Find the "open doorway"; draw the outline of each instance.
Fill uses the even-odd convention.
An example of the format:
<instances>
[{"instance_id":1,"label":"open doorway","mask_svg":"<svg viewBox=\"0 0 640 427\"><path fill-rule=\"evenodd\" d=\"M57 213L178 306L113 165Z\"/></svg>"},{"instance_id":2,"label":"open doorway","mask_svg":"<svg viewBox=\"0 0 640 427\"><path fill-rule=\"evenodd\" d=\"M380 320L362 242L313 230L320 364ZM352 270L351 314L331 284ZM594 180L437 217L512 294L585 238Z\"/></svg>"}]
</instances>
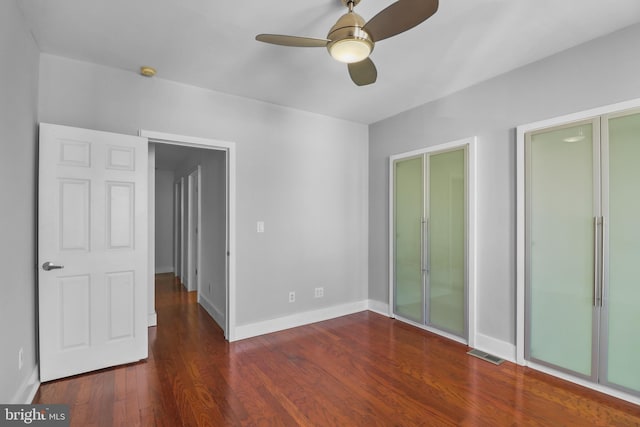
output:
<instances>
[{"instance_id":1,"label":"open doorway","mask_svg":"<svg viewBox=\"0 0 640 427\"><path fill-rule=\"evenodd\" d=\"M231 284L233 277L231 249L233 237L232 228L232 193L231 164L232 150L227 146L221 147L186 143L183 137L162 134L162 138L157 138L158 133L140 132L149 138L150 152L154 152L155 188L154 194L155 226L155 244L150 248L155 252L154 273L173 274L184 286L186 291L197 292L197 300L223 330L227 339L232 340L232 321L229 301Z\"/></svg>"}]
</instances>

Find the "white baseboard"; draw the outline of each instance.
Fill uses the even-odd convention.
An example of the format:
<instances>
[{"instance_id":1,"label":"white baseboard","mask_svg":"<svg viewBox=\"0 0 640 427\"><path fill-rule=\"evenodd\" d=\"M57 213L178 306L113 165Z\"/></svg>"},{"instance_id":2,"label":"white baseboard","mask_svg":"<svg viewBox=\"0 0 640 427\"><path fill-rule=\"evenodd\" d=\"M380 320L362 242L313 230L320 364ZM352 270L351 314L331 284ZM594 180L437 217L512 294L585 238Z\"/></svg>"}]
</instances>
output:
<instances>
[{"instance_id":1,"label":"white baseboard","mask_svg":"<svg viewBox=\"0 0 640 427\"><path fill-rule=\"evenodd\" d=\"M11 403L16 404L31 404L40 385L39 376L39 367L40 366L36 365L33 370L31 375L25 379L25 380L17 391L13 398Z\"/></svg>"},{"instance_id":2,"label":"white baseboard","mask_svg":"<svg viewBox=\"0 0 640 427\"><path fill-rule=\"evenodd\" d=\"M173 273L174 271L174 270L173 266L157 266L155 269L155 274Z\"/></svg>"},{"instance_id":3,"label":"white baseboard","mask_svg":"<svg viewBox=\"0 0 640 427\"><path fill-rule=\"evenodd\" d=\"M640 405L640 397L636 396L596 383L561 372L549 367L531 362L527 361L526 366L556 377L585 387L614 397L627 401L636 405Z\"/></svg>"},{"instance_id":4,"label":"white baseboard","mask_svg":"<svg viewBox=\"0 0 640 427\"><path fill-rule=\"evenodd\" d=\"M202 293L198 293L198 302L205 310L224 331L226 323L226 317L224 313L220 310L215 307L213 303L206 298Z\"/></svg>"},{"instance_id":5,"label":"white baseboard","mask_svg":"<svg viewBox=\"0 0 640 427\"><path fill-rule=\"evenodd\" d=\"M489 353L514 363L516 362L516 347L514 344L503 341L492 337L477 333L475 339L475 348L484 352Z\"/></svg>"},{"instance_id":6,"label":"white baseboard","mask_svg":"<svg viewBox=\"0 0 640 427\"><path fill-rule=\"evenodd\" d=\"M390 317L390 315L389 304L375 300L368 300L366 301L367 305L367 309L373 312L383 315L383 316Z\"/></svg>"},{"instance_id":7,"label":"white baseboard","mask_svg":"<svg viewBox=\"0 0 640 427\"><path fill-rule=\"evenodd\" d=\"M157 313L155 312L148 314L148 327L152 327L157 325Z\"/></svg>"},{"instance_id":8,"label":"white baseboard","mask_svg":"<svg viewBox=\"0 0 640 427\"><path fill-rule=\"evenodd\" d=\"M361 301L334 306L281 317L274 319L243 325L236 326L234 335L229 341L234 341L253 337L309 324L339 317L363 311L368 309L368 301Z\"/></svg>"}]
</instances>

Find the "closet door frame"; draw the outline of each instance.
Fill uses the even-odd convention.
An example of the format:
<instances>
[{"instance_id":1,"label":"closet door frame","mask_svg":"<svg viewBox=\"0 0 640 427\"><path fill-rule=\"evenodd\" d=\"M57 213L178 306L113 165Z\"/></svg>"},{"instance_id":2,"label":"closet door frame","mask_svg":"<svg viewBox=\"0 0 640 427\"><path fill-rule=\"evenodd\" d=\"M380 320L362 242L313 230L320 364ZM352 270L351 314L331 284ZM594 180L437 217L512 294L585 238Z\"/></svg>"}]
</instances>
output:
<instances>
[{"instance_id":1,"label":"closet door frame","mask_svg":"<svg viewBox=\"0 0 640 427\"><path fill-rule=\"evenodd\" d=\"M610 173L611 169L610 156L611 156L610 121L628 116L640 114L640 107L614 112L602 115L602 142L602 204L602 214L605 219L603 226L603 253L601 295L602 302L601 307L601 315L599 343L599 381L602 385L636 396L640 404L640 397L637 391L611 381L608 368L610 351L609 343L610 319L610 299L609 294L611 285L610 278L610 234L609 227L611 223L610 216L610 199L611 195L610 188L611 177Z\"/></svg>"},{"instance_id":2,"label":"closet door frame","mask_svg":"<svg viewBox=\"0 0 640 427\"><path fill-rule=\"evenodd\" d=\"M600 384L526 359L526 332L526 225L525 218L527 209L525 188L526 184L526 134L535 131L590 119L599 116L608 116L630 110L640 108L640 97L632 100L613 104L518 126L516 132L516 212L517 218L516 225L516 338L515 359L517 364L530 367L537 370L636 404L640 404L639 397L604 384ZM608 260L604 259L606 273ZM605 282L604 287L606 292L607 285Z\"/></svg>"},{"instance_id":3,"label":"closet door frame","mask_svg":"<svg viewBox=\"0 0 640 427\"><path fill-rule=\"evenodd\" d=\"M605 277L602 271L603 264L599 263L603 247L600 240L602 223L599 221L603 214L602 207L602 166L604 161L601 134L600 119L596 117L591 117L586 119L538 129L525 133L525 194L531 194L531 165L532 137L549 132L557 131L582 125L590 125L592 130L592 161L591 168L593 172L591 185L593 200L590 213L594 220L594 255L594 268L591 283L593 290L593 296L591 314L592 323L590 327L591 331L591 358L590 375L585 375L536 358L531 354L531 340L525 340L525 357L534 363L546 366L564 373L595 382L598 377L600 339L600 315L601 307L596 294L601 295L602 284L601 279ZM526 219L532 210L530 198L525 198L525 247L524 251L525 261L525 307L524 311L525 319L525 336L530 338L532 323L531 315L532 284L530 280L531 272L531 257L529 248L531 244L531 225Z\"/></svg>"},{"instance_id":4,"label":"closet door frame","mask_svg":"<svg viewBox=\"0 0 640 427\"><path fill-rule=\"evenodd\" d=\"M467 191L466 210L466 228L467 232L466 247L466 280L467 284L466 299L466 325L467 339L432 327L402 318L398 319L450 339L475 347L477 339L476 319L477 307L476 282L476 214L477 206L476 199L477 183L476 175L477 139L475 136L390 156L389 161L389 220L388 224L389 230L389 317L396 318L394 311L395 302L394 297L395 266L394 245L394 191L395 186L394 177L394 161L401 160L427 154L432 154L466 148L466 187Z\"/></svg>"}]
</instances>

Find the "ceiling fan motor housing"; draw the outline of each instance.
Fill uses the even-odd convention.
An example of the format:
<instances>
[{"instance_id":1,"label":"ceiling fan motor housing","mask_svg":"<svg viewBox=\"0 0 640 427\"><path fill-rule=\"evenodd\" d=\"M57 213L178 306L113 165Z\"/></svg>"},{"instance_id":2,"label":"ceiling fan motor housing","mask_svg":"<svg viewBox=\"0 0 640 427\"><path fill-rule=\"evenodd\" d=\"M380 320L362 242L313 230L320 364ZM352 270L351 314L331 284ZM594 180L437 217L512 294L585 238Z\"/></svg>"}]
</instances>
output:
<instances>
[{"instance_id":1,"label":"ceiling fan motor housing","mask_svg":"<svg viewBox=\"0 0 640 427\"><path fill-rule=\"evenodd\" d=\"M369 33L363 29L365 22L361 16L353 12L349 12L340 17L336 23L330 30L327 37L330 41L327 45L327 49L334 58L342 62L360 62L352 60L350 56L340 58L340 54L341 50L353 50L354 47L361 51L362 58L358 57L360 61L369 56L374 46L374 42Z\"/></svg>"}]
</instances>

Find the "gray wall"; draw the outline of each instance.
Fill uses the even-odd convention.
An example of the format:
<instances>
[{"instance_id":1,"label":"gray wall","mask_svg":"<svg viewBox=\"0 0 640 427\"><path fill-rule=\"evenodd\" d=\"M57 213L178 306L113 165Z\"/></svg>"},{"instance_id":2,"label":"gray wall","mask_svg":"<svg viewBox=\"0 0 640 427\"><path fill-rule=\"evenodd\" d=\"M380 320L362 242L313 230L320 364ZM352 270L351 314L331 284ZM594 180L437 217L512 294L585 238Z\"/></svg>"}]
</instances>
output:
<instances>
[{"instance_id":1,"label":"gray wall","mask_svg":"<svg viewBox=\"0 0 640 427\"><path fill-rule=\"evenodd\" d=\"M225 325L226 309L226 202L226 153L221 151L208 150L207 155L201 160L201 180L202 216L201 220L202 230L202 262L201 266L202 290L200 297L205 297L215 310L214 317L224 330Z\"/></svg>"},{"instance_id":2,"label":"gray wall","mask_svg":"<svg viewBox=\"0 0 640 427\"><path fill-rule=\"evenodd\" d=\"M173 262L174 224L173 225L174 211L174 171L160 170L156 169L155 174L155 273L174 272Z\"/></svg>"},{"instance_id":3,"label":"gray wall","mask_svg":"<svg viewBox=\"0 0 640 427\"><path fill-rule=\"evenodd\" d=\"M36 366L36 327L35 306L36 294L35 263L35 206L37 125L38 49L25 24L15 1L0 1L0 194L2 198L0 216L0 270L3 276L0 285L0 402L5 403L25 399L25 387ZM18 371L18 350L24 348L24 367Z\"/></svg>"},{"instance_id":4,"label":"gray wall","mask_svg":"<svg viewBox=\"0 0 640 427\"><path fill-rule=\"evenodd\" d=\"M367 299L368 225L368 128L364 125L205 90L156 78L148 79L133 73L49 55L41 55L39 111L41 120L59 124L130 134L142 129L234 141L237 149L237 323L242 325L332 305ZM325 286L325 298L312 298L315 286ZM265 221L265 234L256 234L257 220ZM287 303L288 291L297 291L297 303Z\"/></svg>"},{"instance_id":5,"label":"gray wall","mask_svg":"<svg viewBox=\"0 0 640 427\"><path fill-rule=\"evenodd\" d=\"M479 296L478 332L493 338L515 344L515 244L516 210L515 129L518 125L640 97L640 56L637 51L640 40L640 25L636 25L585 44L385 120L370 126L370 199L369 294L371 299L388 302L388 161L389 155L478 135L478 243L477 282Z\"/></svg>"}]
</instances>

